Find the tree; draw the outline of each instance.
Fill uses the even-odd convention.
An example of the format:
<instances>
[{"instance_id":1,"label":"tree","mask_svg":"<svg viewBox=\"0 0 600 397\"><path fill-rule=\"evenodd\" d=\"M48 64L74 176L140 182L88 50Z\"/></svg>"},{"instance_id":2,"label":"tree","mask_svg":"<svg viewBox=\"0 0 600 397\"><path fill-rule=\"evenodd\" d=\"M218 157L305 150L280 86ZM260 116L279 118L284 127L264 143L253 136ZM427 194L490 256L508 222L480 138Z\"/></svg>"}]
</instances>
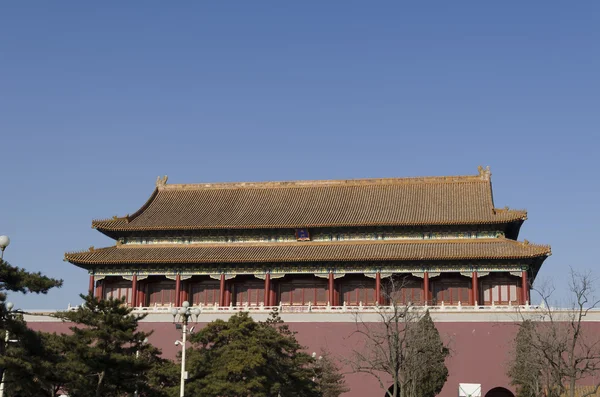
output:
<instances>
[{"instance_id":1,"label":"tree","mask_svg":"<svg viewBox=\"0 0 600 397\"><path fill-rule=\"evenodd\" d=\"M596 280L590 272L578 273L571 268L569 286L573 299L571 308L565 312L551 308L549 302L553 289L535 290L541 295L543 304L539 309L539 318L528 318L535 321L522 321L515 342L516 353L509 367L508 373L517 388L520 396L541 396L554 397L563 396L573 397L577 394L576 385L582 379L590 380L597 379L596 375L600 370L600 336L587 330L585 326L585 319L590 310L599 306L600 300L594 299L594 287ZM600 381L595 380L593 387L586 389L580 397L593 396L600 388ZM526 376L520 376L518 371L529 365L533 367ZM539 385L531 380L537 375ZM528 320L524 314L522 320Z\"/></svg>"},{"instance_id":2,"label":"tree","mask_svg":"<svg viewBox=\"0 0 600 397\"><path fill-rule=\"evenodd\" d=\"M160 351L150 345L140 356L142 360L145 360L150 367L146 373L146 379L147 383L143 383L139 386L138 395L142 397L174 397L179 396L180 367L171 360L165 359L159 356Z\"/></svg>"},{"instance_id":3,"label":"tree","mask_svg":"<svg viewBox=\"0 0 600 397\"><path fill-rule=\"evenodd\" d=\"M245 311L230 317L228 321L218 320L211 323L190 338L193 346L188 351L188 370L190 377L187 383L186 392L191 395L228 397L247 396L262 397L283 395L288 396L318 396L316 385L312 380L314 373L311 368L314 361L310 356L303 352L294 335L281 320L275 311L267 322L255 322Z\"/></svg>"},{"instance_id":4,"label":"tree","mask_svg":"<svg viewBox=\"0 0 600 397\"><path fill-rule=\"evenodd\" d=\"M424 314L415 325L408 328L407 343L407 349L408 353L403 367L407 374L404 388L408 389L404 395L410 396L433 397L439 393L443 387L448 377L448 370L445 364L445 360L449 353L449 349L444 344L435 325L432 320L428 310Z\"/></svg>"},{"instance_id":5,"label":"tree","mask_svg":"<svg viewBox=\"0 0 600 397\"><path fill-rule=\"evenodd\" d=\"M145 341L149 334L137 330L139 321L145 317L132 314L132 308L127 307L122 299L99 300L90 295L82 296L84 304L76 310L58 313L57 317L74 324L70 329L73 333L64 339L64 355L69 365L72 375L65 387L72 397L86 396L121 396L126 393L132 394L137 390L146 389L147 375L158 352Z\"/></svg>"},{"instance_id":6,"label":"tree","mask_svg":"<svg viewBox=\"0 0 600 397\"><path fill-rule=\"evenodd\" d=\"M514 359L509 366L507 375L512 379L512 384L517 387L517 397L531 397L540 396L545 388L542 383L544 378L543 373L544 369L543 362L543 355L538 352L535 347L536 330L535 325L531 320L527 319L522 323L516 336L513 354Z\"/></svg>"},{"instance_id":7,"label":"tree","mask_svg":"<svg viewBox=\"0 0 600 397\"><path fill-rule=\"evenodd\" d=\"M379 307L379 322L365 322L360 314L356 315L356 327L355 335L364 341L364 346L353 351L353 356L347 361L354 371L371 375L377 379L382 390L390 397L424 397L436 395L444 385L448 376L445 360L449 355L449 349L442 341L428 311L424 311L410 303L402 304L396 299L406 284L406 279L391 278L383 293L390 303L389 307ZM388 387L388 380L392 381L392 386Z\"/></svg>"},{"instance_id":8,"label":"tree","mask_svg":"<svg viewBox=\"0 0 600 397\"><path fill-rule=\"evenodd\" d=\"M11 347L11 357L15 357L17 370L9 365L6 388L9 395L25 395L55 397L59 395L65 384L68 384L71 376L70 364L65 355L65 335L60 335L53 333L36 332L25 328L20 334L19 342L15 348Z\"/></svg>"},{"instance_id":9,"label":"tree","mask_svg":"<svg viewBox=\"0 0 600 397\"><path fill-rule=\"evenodd\" d=\"M24 349L39 345L35 340L34 334L29 332L18 312L9 312L5 305L7 292L36 293L46 293L52 288L62 286L62 280L53 279L38 273L33 273L12 265L0 258L0 340L4 341L5 336L8 331L10 339L20 342L5 344L0 342L0 358L1 378L7 368L9 377L5 380L7 386L11 384L11 377L13 380L26 375L31 371L32 363L22 355Z\"/></svg>"},{"instance_id":10,"label":"tree","mask_svg":"<svg viewBox=\"0 0 600 397\"><path fill-rule=\"evenodd\" d=\"M350 390L346 385L344 377L328 351L324 351L315 362L314 366L315 376L315 382L317 386L317 390L322 397L338 397L342 394Z\"/></svg>"},{"instance_id":11,"label":"tree","mask_svg":"<svg viewBox=\"0 0 600 397\"><path fill-rule=\"evenodd\" d=\"M52 288L62 286L62 280L53 279L43 275L39 272L35 273L28 272L21 268L13 266L4 260L0 260L0 292L5 299L5 291L28 293L46 293Z\"/></svg>"}]
</instances>

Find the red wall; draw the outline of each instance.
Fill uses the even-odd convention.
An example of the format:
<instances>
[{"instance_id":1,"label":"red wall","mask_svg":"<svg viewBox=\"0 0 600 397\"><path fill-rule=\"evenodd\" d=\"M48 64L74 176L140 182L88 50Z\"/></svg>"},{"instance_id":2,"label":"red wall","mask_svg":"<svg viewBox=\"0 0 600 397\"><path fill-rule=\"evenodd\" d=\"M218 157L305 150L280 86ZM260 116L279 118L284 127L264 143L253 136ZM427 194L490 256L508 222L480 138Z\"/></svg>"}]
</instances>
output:
<instances>
[{"instance_id":1,"label":"red wall","mask_svg":"<svg viewBox=\"0 0 600 397\"><path fill-rule=\"evenodd\" d=\"M440 322L436 324L443 338L450 343L452 354L448 361L450 375L440 395L444 397L458 396L458 383L482 383L482 396L494 387L501 386L514 391L505 373L506 364L510 358L512 341L517 330L516 326L510 323L474 322L462 322L450 323ZM307 347L307 353L320 352L323 348L328 350L335 356L348 357L359 340L351 334L355 329L355 323L288 323L291 329L298 332L297 337L300 343ZM175 358L179 349L173 342L181 337L180 331L175 329L175 325L167 322L160 323L140 323L143 331L154 330L153 335L149 338L151 343L162 349L166 357ZM376 380L368 375L356 374L347 374L346 381L351 390L345 397L385 396ZM28 323L32 329L50 332L65 332L68 328L68 324L58 323ZM600 323L586 323L600 334ZM197 324L197 328L206 324Z\"/></svg>"}]
</instances>

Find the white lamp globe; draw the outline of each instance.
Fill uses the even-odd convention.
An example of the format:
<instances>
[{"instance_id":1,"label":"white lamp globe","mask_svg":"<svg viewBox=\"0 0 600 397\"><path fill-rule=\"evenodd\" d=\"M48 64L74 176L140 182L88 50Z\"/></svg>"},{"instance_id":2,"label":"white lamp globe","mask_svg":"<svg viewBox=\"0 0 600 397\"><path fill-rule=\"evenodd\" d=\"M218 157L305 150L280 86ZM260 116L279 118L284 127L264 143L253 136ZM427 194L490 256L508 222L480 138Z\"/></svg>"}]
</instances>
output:
<instances>
[{"instance_id":1,"label":"white lamp globe","mask_svg":"<svg viewBox=\"0 0 600 397\"><path fill-rule=\"evenodd\" d=\"M4 235L0 236L0 249L3 250L7 247L8 247L10 243L10 239L8 236Z\"/></svg>"},{"instance_id":2,"label":"white lamp globe","mask_svg":"<svg viewBox=\"0 0 600 397\"><path fill-rule=\"evenodd\" d=\"M5 306L8 311L11 311L13 309L14 305L12 302L7 302L6 301Z\"/></svg>"},{"instance_id":3,"label":"white lamp globe","mask_svg":"<svg viewBox=\"0 0 600 397\"><path fill-rule=\"evenodd\" d=\"M191 305L189 303L188 301L184 301L182 304L182 307L187 308Z\"/></svg>"}]
</instances>

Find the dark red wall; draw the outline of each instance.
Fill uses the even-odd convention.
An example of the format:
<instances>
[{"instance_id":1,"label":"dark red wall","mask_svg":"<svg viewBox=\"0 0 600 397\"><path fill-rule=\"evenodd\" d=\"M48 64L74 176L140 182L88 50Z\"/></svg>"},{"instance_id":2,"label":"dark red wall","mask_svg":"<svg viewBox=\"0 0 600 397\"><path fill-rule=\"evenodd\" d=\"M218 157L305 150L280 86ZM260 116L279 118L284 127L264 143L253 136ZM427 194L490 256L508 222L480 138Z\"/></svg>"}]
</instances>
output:
<instances>
[{"instance_id":1,"label":"dark red wall","mask_svg":"<svg viewBox=\"0 0 600 397\"><path fill-rule=\"evenodd\" d=\"M449 341L452 354L448 361L450 375L440 396L445 397L453 397L458 396L458 383L482 383L483 397L490 389L500 386L515 391L506 375L506 365L510 358L512 341L517 330L516 325L510 323L474 322L446 323L436 323L440 333L445 340ZM336 357L347 357L359 341L352 333L355 329L355 323L343 323L288 323L291 329L298 332L297 337L301 344L307 347L307 353L320 352L322 348L328 350ZM181 334L172 323L163 322L161 323L141 323L141 329L145 331L154 330L149 342L162 349L166 357L175 358L180 348L174 345L174 341L180 338ZM344 395L348 397L385 396L374 378L360 374L350 374L345 377L351 391ZM31 328L48 332L65 332L69 325L61 323L30 323ZM600 323L586 323L596 332L600 332ZM196 327L206 325L198 323Z\"/></svg>"}]
</instances>

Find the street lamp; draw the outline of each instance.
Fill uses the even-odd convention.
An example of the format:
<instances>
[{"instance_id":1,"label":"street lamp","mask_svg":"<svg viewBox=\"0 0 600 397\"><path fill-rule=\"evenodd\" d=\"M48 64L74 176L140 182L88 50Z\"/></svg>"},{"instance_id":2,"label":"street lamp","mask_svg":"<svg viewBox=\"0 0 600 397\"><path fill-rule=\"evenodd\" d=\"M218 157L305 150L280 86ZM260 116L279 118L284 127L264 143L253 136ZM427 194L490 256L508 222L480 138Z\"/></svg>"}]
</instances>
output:
<instances>
[{"instance_id":1,"label":"street lamp","mask_svg":"<svg viewBox=\"0 0 600 397\"><path fill-rule=\"evenodd\" d=\"M180 397L184 397L184 393L185 381L188 377L185 368L186 349L187 335L187 327L188 321L191 316L195 316L196 320L197 320L200 310L196 308L190 310L190 305L188 301L184 301L179 309L175 308L170 309L173 316L174 323L176 321L178 316L182 326L182 341L176 340L174 345L182 345L181 375L180 384Z\"/></svg>"},{"instance_id":2,"label":"street lamp","mask_svg":"<svg viewBox=\"0 0 600 397\"><path fill-rule=\"evenodd\" d=\"M5 381L6 375L6 368L3 368L0 386L0 397L4 396ZM9 342L14 342L10 340L8 328L5 323L4 353L6 354ZM6 311L6 318L10 317L14 314L12 311L14 304L11 302L4 303ZM5 236L0 236L0 237L7 237ZM3 247L2 250L3 251L5 247Z\"/></svg>"},{"instance_id":3,"label":"street lamp","mask_svg":"<svg viewBox=\"0 0 600 397\"><path fill-rule=\"evenodd\" d=\"M148 343L148 338L146 337L140 342L141 346L142 346ZM135 355L137 361L139 359L140 351L140 349L138 348ZM139 394L137 384L136 387L134 394L134 397L138 397Z\"/></svg>"},{"instance_id":4,"label":"street lamp","mask_svg":"<svg viewBox=\"0 0 600 397\"><path fill-rule=\"evenodd\" d=\"M0 260L3 260L3 256L4 250L8 247L10 243L10 239L8 236L4 235L3 235L1 236L0 237Z\"/></svg>"}]
</instances>

